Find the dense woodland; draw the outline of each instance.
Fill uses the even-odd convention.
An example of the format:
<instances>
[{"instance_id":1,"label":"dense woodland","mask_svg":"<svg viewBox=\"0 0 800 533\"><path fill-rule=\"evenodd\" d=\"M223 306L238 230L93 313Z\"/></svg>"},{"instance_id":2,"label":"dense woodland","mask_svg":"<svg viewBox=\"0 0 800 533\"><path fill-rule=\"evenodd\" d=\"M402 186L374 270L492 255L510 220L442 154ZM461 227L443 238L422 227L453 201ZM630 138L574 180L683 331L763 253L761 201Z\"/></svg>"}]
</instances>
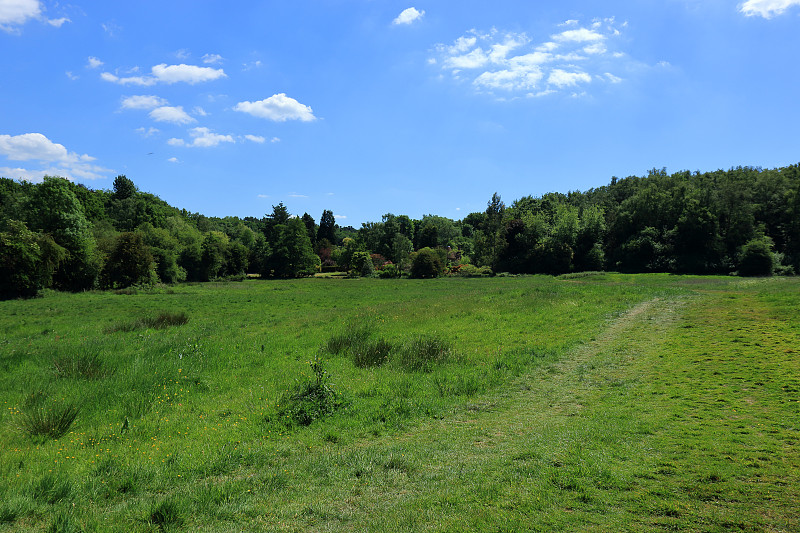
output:
<instances>
[{"instance_id":1,"label":"dense woodland","mask_svg":"<svg viewBox=\"0 0 800 533\"><path fill-rule=\"evenodd\" d=\"M324 210L318 222L311 215L293 216L281 202L262 218L208 217L170 206L153 194L142 192L125 175L115 178L112 190L94 190L59 177L47 177L39 184L0 178L0 298L30 297L47 288L71 291L176 282L243 278L248 273L277 278L308 276L321 271L343 271L355 275L389 277L480 276L504 272L557 274L601 270L711 274L771 275L800 273L800 164L771 170L748 167L705 173L651 171L644 177L613 178L608 185L582 192L550 193L540 197L525 196L508 205L495 193L484 211L472 213L457 221L431 214L415 220L405 215L385 214L379 222L364 223L360 229L337 226L332 211Z\"/></svg>"}]
</instances>

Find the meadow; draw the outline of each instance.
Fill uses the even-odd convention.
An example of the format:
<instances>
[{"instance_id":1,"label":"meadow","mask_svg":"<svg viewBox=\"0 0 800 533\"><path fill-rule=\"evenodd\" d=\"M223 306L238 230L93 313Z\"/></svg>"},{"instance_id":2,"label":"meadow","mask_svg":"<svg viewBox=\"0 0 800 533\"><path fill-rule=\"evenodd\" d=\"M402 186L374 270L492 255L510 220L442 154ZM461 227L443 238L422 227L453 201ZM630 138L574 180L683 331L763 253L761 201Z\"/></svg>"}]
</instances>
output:
<instances>
[{"instance_id":1,"label":"meadow","mask_svg":"<svg viewBox=\"0 0 800 533\"><path fill-rule=\"evenodd\" d=\"M660 275L587 274L583 275L408 280L350 279L253 280L73 294L46 291L42 298L0 302L0 530L17 531L792 531L800 531L800 315L800 278L743 278Z\"/></svg>"}]
</instances>

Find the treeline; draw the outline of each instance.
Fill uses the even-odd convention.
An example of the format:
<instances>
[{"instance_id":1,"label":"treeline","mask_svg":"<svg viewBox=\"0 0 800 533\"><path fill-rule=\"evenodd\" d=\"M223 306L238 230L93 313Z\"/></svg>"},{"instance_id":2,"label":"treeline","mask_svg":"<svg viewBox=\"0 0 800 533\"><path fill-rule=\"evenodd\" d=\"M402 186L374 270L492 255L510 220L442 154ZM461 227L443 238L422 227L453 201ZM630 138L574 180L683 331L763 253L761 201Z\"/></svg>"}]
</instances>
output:
<instances>
[{"instance_id":1,"label":"treeline","mask_svg":"<svg viewBox=\"0 0 800 533\"><path fill-rule=\"evenodd\" d=\"M76 291L98 288L123 288L131 285L243 278L248 272L278 278L305 276L321 271L345 271L359 275L433 277L444 274L472 276L502 272L558 274L590 270L760 275L800 272L800 165L770 170L749 167L706 173L651 171L644 177L613 178L608 185L583 192L556 193L518 199L508 206L495 193L485 211L473 213L458 221L429 214L417 220L404 215L385 214L379 222L364 223L360 229L337 226L332 211L323 211L318 223L309 213L293 217L281 202L262 218L211 217L176 209L152 194L141 192L125 175L116 177L112 190L94 190L61 178L47 177L39 184L0 178L0 298L33 296L43 288Z\"/></svg>"}]
</instances>

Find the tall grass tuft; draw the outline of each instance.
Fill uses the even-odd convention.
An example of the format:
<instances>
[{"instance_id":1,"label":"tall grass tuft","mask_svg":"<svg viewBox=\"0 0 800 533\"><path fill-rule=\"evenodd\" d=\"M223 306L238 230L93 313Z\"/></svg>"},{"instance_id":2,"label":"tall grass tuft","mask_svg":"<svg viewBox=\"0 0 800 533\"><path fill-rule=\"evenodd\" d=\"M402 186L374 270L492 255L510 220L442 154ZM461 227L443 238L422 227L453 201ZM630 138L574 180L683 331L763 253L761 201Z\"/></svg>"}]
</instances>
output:
<instances>
[{"instance_id":1,"label":"tall grass tuft","mask_svg":"<svg viewBox=\"0 0 800 533\"><path fill-rule=\"evenodd\" d=\"M343 330L329 338L325 345L324 349L328 352L334 355L339 355L365 343L373 333L374 327L370 321L359 324L352 323L344 326Z\"/></svg>"},{"instance_id":2,"label":"tall grass tuft","mask_svg":"<svg viewBox=\"0 0 800 533\"><path fill-rule=\"evenodd\" d=\"M148 518L148 522L153 525L162 530L168 530L172 528L180 528L184 523L184 513L185 509L174 500L166 499L155 505L150 510Z\"/></svg>"},{"instance_id":3,"label":"tall grass tuft","mask_svg":"<svg viewBox=\"0 0 800 533\"><path fill-rule=\"evenodd\" d=\"M105 368L97 353L87 356L64 355L53 358L53 366L56 376L62 378L70 378L94 380L105 378L113 372Z\"/></svg>"},{"instance_id":4,"label":"tall grass tuft","mask_svg":"<svg viewBox=\"0 0 800 533\"><path fill-rule=\"evenodd\" d=\"M28 488L28 492L34 500L46 503L51 505L68 498L72 491L72 484L70 480L54 473L48 473L36 481L31 482Z\"/></svg>"},{"instance_id":5,"label":"tall grass tuft","mask_svg":"<svg viewBox=\"0 0 800 533\"><path fill-rule=\"evenodd\" d=\"M397 359L399 364L404 368L408 370L430 372L435 365L445 362L452 355L452 348L450 342L436 335L430 334L420 335L407 341L399 348Z\"/></svg>"},{"instance_id":6,"label":"tall grass tuft","mask_svg":"<svg viewBox=\"0 0 800 533\"><path fill-rule=\"evenodd\" d=\"M184 312L175 312L163 311L153 316L136 319L131 321L118 323L105 329L105 333L124 332L128 332L143 329L165 329L169 327L185 325L189 320L188 315Z\"/></svg>"},{"instance_id":7,"label":"tall grass tuft","mask_svg":"<svg viewBox=\"0 0 800 533\"><path fill-rule=\"evenodd\" d=\"M384 339L379 339L374 341L367 341L363 342L358 345L351 348L351 352L354 364L359 368L363 368L379 366L385 363L388 359L394 347L392 344Z\"/></svg>"},{"instance_id":8,"label":"tall grass tuft","mask_svg":"<svg viewBox=\"0 0 800 533\"><path fill-rule=\"evenodd\" d=\"M54 404L29 410L28 412L22 412L20 419L20 428L31 437L38 438L48 438L57 439L66 434L76 418L80 410L78 406L71 404Z\"/></svg>"}]
</instances>

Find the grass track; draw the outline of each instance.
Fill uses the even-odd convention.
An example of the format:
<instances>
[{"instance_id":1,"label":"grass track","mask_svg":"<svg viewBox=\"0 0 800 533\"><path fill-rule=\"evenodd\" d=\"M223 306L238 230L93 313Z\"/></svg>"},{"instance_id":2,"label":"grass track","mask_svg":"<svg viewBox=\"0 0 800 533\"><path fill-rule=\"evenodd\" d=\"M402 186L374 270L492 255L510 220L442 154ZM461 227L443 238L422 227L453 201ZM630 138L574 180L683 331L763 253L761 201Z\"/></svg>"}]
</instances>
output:
<instances>
[{"instance_id":1,"label":"grass track","mask_svg":"<svg viewBox=\"0 0 800 533\"><path fill-rule=\"evenodd\" d=\"M526 330L552 354L483 393L452 398L428 415L415 411L399 426L362 426L368 419L345 415L266 442L251 425L227 421L242 416L239 383L252 368L242 355L229 383L216 383L198 369L219 403L233 408L209 411L199 400L210 392L194 391L182 399L198 413L212 414L227 426L226 438L209 441L202 465L194 462L161 432L179 429L148 413L138 422L168 453L157 454L167 466L158 468L147 462L108 460L101 465L56 472L56 479L30 477L21 485L13 481L18 454L4 456L1 518L18 507L18 517L5 523L10 530L27 531L71 521L87 530L150 530L155 528L218 531L665 531L800 531L799 380L800 321L796 315L800 300L797 280L754 280L610 276L570 284L579 292L563 292L564 282L519 280L492 286L462 302L443 284L423 286L441 290L421 314L403 299L387 334L435 315L452 314L453 327L476 353L491 354L503 337L524 331L526 315L537 325ZM584 314L579 319L594 326L589 332L553 326L560 314L627 290L635 292L616 301L630 304L603 309L628 309L611 321L597 322L598 315ZM367 399L387 379L401 399L392 409L413 402L428 374L407 375L384 369L354 375L379 380L361 390ZM488 310L510 296L539 296L553 301L548 314L529 313L512 297L505 322ZM222 316L196 327L215 333L214 347L257 342L243 333L233 342L226 332L236 328ZM229 307L238 318L241 302L231 296ZM127 485L108 491L98 485L116 481ZM182 437L192 453L199 451L191 437ZM373 312L386 317L384 304L374 303ZM169 332L178 346L186 342L182 334ZM37 450L26 451L25 462L35 462ZM349 368L333 360L335 372L342 374ZM470 324L489 333L470 336ZM314 345L323 337L297 341ZM520 338L507 345L527 346ZM237 435L243 442L223 441Z\"/></svg>"}]
</instances>

